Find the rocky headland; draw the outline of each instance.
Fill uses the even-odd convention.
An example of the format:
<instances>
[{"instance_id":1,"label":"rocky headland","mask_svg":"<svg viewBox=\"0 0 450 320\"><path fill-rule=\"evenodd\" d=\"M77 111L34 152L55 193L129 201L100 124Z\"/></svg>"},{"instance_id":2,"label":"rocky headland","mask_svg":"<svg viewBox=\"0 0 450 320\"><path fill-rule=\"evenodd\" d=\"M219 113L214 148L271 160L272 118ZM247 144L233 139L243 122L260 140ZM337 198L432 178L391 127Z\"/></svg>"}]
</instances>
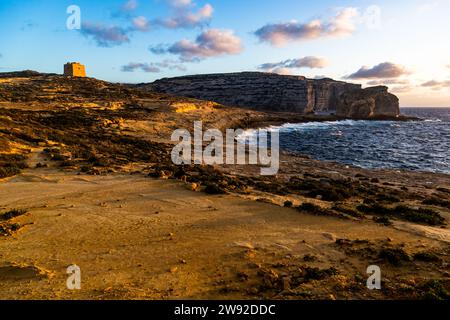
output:
<instances>
[{"instance_id":1,"label":"rocky headland","mask_svg":"<svg viewBox=\"0 0 450 320\"><path fill-rule=\"evenodd\" d=\"M388 93L388 87L374 87L363 89L361 85L332 80L328 78L320 79L310 79L300 76L287 76L270 73L250 72L241 73L213 74L188 76L162 79L150 84L143 84L138 87L151 91L218 102L225 105L242 107L260 111L279 112L288 112L301 114L332 115L348 118L377 118L382 117L395 119L400 116L399 100L395 95Z\"/></svg>"},{"instance_id":2,"label":"rocky headland","mask_svg":"<svg viewBox=\"0 0 450 320\"><path fill-rule=\"evenodd\" d=\"M353 90L345 92L340 96L336 110L337 116L352 118L365 118L388 117L399 117L400 113L399 108L399 100L395 95L388 93L388 87L382 86L377 86L358 90Z\"/></svg>"}]
</instances>

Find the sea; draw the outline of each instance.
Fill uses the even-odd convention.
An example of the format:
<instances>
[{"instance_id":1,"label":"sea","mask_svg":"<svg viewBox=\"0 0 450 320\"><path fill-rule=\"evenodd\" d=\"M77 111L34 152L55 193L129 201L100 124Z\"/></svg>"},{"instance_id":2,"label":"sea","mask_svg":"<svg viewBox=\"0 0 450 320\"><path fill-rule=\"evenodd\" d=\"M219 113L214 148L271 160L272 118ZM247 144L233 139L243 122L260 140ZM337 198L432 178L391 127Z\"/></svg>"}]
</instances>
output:
<instances>
[{"instance_id":1,"label":"sea","mask_svg":"<svg viewBox=\"0 0 450 320\"><path fill-rule=\"evenodd\" d=\"M437 172L450 174L450 108L423 108L402 108L401 113L408 116L419 117L421 121L359 121L351 120L292 124L288 123L278 127L270 127L271 130L280 130L280 149L298 154L307 155L315 159L332 161L363 168L380 168L403 169L417 171Z\"/></svg>"}]
</instances>

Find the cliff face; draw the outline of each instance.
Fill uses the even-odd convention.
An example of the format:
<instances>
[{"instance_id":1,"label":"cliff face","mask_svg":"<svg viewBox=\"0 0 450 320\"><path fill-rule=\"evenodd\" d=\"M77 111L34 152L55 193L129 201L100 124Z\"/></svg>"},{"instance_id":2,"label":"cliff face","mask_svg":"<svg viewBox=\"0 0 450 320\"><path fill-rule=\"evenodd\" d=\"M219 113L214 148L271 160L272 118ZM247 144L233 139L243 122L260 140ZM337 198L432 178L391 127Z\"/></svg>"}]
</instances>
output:
<instances>
[{"instance_id":1,"label":"cliff face","mask_svg":"<svg viewBox=\"0 0 450 320\"><path fill-rule=\"evenodd\" d=\"M337 115L339 116L351 118L362 118L385 117L397 117L400 115L399 100L395 95L388 93L388 88L384 86L379 86L358 90L344 92L340 97L337 109Z\"/></svg>"},{"instance_id":2,"label":"cliff face","mask_svg":"<svg viewBox=\"0 0 450 320\"><path fill-rule=\"evenodd\" d=\"M335 114L343 117L352 118L396 117L400 114L398 98L387 91L387 87L375 87L362 89L361 85L332 80L327 78L314 80L299 76L284 76L275 74L254 72L200 75L161 79L150 84L143 84L138 86L147 90L175 95L212 101L231 106L235 106L263 111L282 112L291 112L303 114Z\"/></svg>"},{"instance_id":3,"label":"cliff face","mask_svg":"<svg viewBox=\"0 0 450 320\"><path fill-rule=\"evenodd\" d=\"M153 91L188 97L213 101L227 105L254 109L263 111L292 112L305 114L314 112L323 113L335 113L338 105L340 95L344 92L361 89L360 85L351 84L330 79L313 80L298 76L284 76L275 74L252 72L245 72L241 73L200 75L164 79L159 80L151 84L141 85L147 89Z\"/></svg>"}]
</instances>

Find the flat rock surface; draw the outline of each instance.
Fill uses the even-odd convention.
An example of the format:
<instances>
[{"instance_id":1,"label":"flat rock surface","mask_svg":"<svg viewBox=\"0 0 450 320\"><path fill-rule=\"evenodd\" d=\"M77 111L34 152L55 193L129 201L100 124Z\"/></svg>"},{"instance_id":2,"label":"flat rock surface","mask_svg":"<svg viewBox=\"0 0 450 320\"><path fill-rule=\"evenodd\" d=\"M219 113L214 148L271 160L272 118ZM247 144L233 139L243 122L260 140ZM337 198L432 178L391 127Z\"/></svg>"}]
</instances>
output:
<instances>
[{"instance_id":1,"label":"flat rock surface","mask_svg":"<svg viewBox=\"0 0 450 320\"><path fill-rule=\"evenodd\" d=\"M32 172L42 182L31 182L27 176L18 176L0 184L0 204L5 208L26 207L30 212L16 220L27 226L11 237L0 239L0 276L7 284L0 287L0 299L206 299L210 298L241 299L277 297L282 291L275 283L272 287L264 282L268 268L280 276L290 268L335 268L339 274L318 279L322 284L307 290L310 279L297 287L298 293L308 292L310 298L328 298L332 295L338 298L389 297L389 293L368 291L362 279L353 293L345 287L335 289L336 283L353 282L356 276L366 277L365 270L377 257L352 256L335 245L335 239L367 239L375 251L389 236L395 245L402 243L407 251L419 251L426 247L441 250L445 247L443 242L367 222L355 222L326 217L319 217L270 204L250 201L232 195L212 196L190 191L180 182L157 180L137 175L84 176L62 173L47 168ZM439 266L413 265L394 267L381 261L384 276L394 282L398 274L404 274L409 282L425 277L441 277ZM79 292L66 289L66 267L74 264L80 266L82 273L82 288ZM309 263L305 255L312 256Z\"/></svg>"}]
</instances>

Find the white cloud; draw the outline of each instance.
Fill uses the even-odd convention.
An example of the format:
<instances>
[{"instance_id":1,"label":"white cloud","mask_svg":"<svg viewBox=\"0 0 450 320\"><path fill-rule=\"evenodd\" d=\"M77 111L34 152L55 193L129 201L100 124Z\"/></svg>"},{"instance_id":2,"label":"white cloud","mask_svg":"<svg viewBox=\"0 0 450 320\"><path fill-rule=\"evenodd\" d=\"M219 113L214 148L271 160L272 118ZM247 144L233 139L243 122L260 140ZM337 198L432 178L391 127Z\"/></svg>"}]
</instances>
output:
<instances>
[{"instance_id":1,"label":"white cloud","mask_svg":"<svg viewBox=\"0 0 450 320\"><path fill-rule=\"evenodd\" d=\"M291 41L313 40L325 37L343 37L353 34L356 30L356 23L355 18L359 16L359 12L356 8L350 7L341 10L333 17L328 21L325 22L319 19L312 20L306 23L301 23L294 21L284 23L268 24L256 31L255 34L261 41L270 43L276 46L281 46Z\"/></svg>"}]
</instances>

